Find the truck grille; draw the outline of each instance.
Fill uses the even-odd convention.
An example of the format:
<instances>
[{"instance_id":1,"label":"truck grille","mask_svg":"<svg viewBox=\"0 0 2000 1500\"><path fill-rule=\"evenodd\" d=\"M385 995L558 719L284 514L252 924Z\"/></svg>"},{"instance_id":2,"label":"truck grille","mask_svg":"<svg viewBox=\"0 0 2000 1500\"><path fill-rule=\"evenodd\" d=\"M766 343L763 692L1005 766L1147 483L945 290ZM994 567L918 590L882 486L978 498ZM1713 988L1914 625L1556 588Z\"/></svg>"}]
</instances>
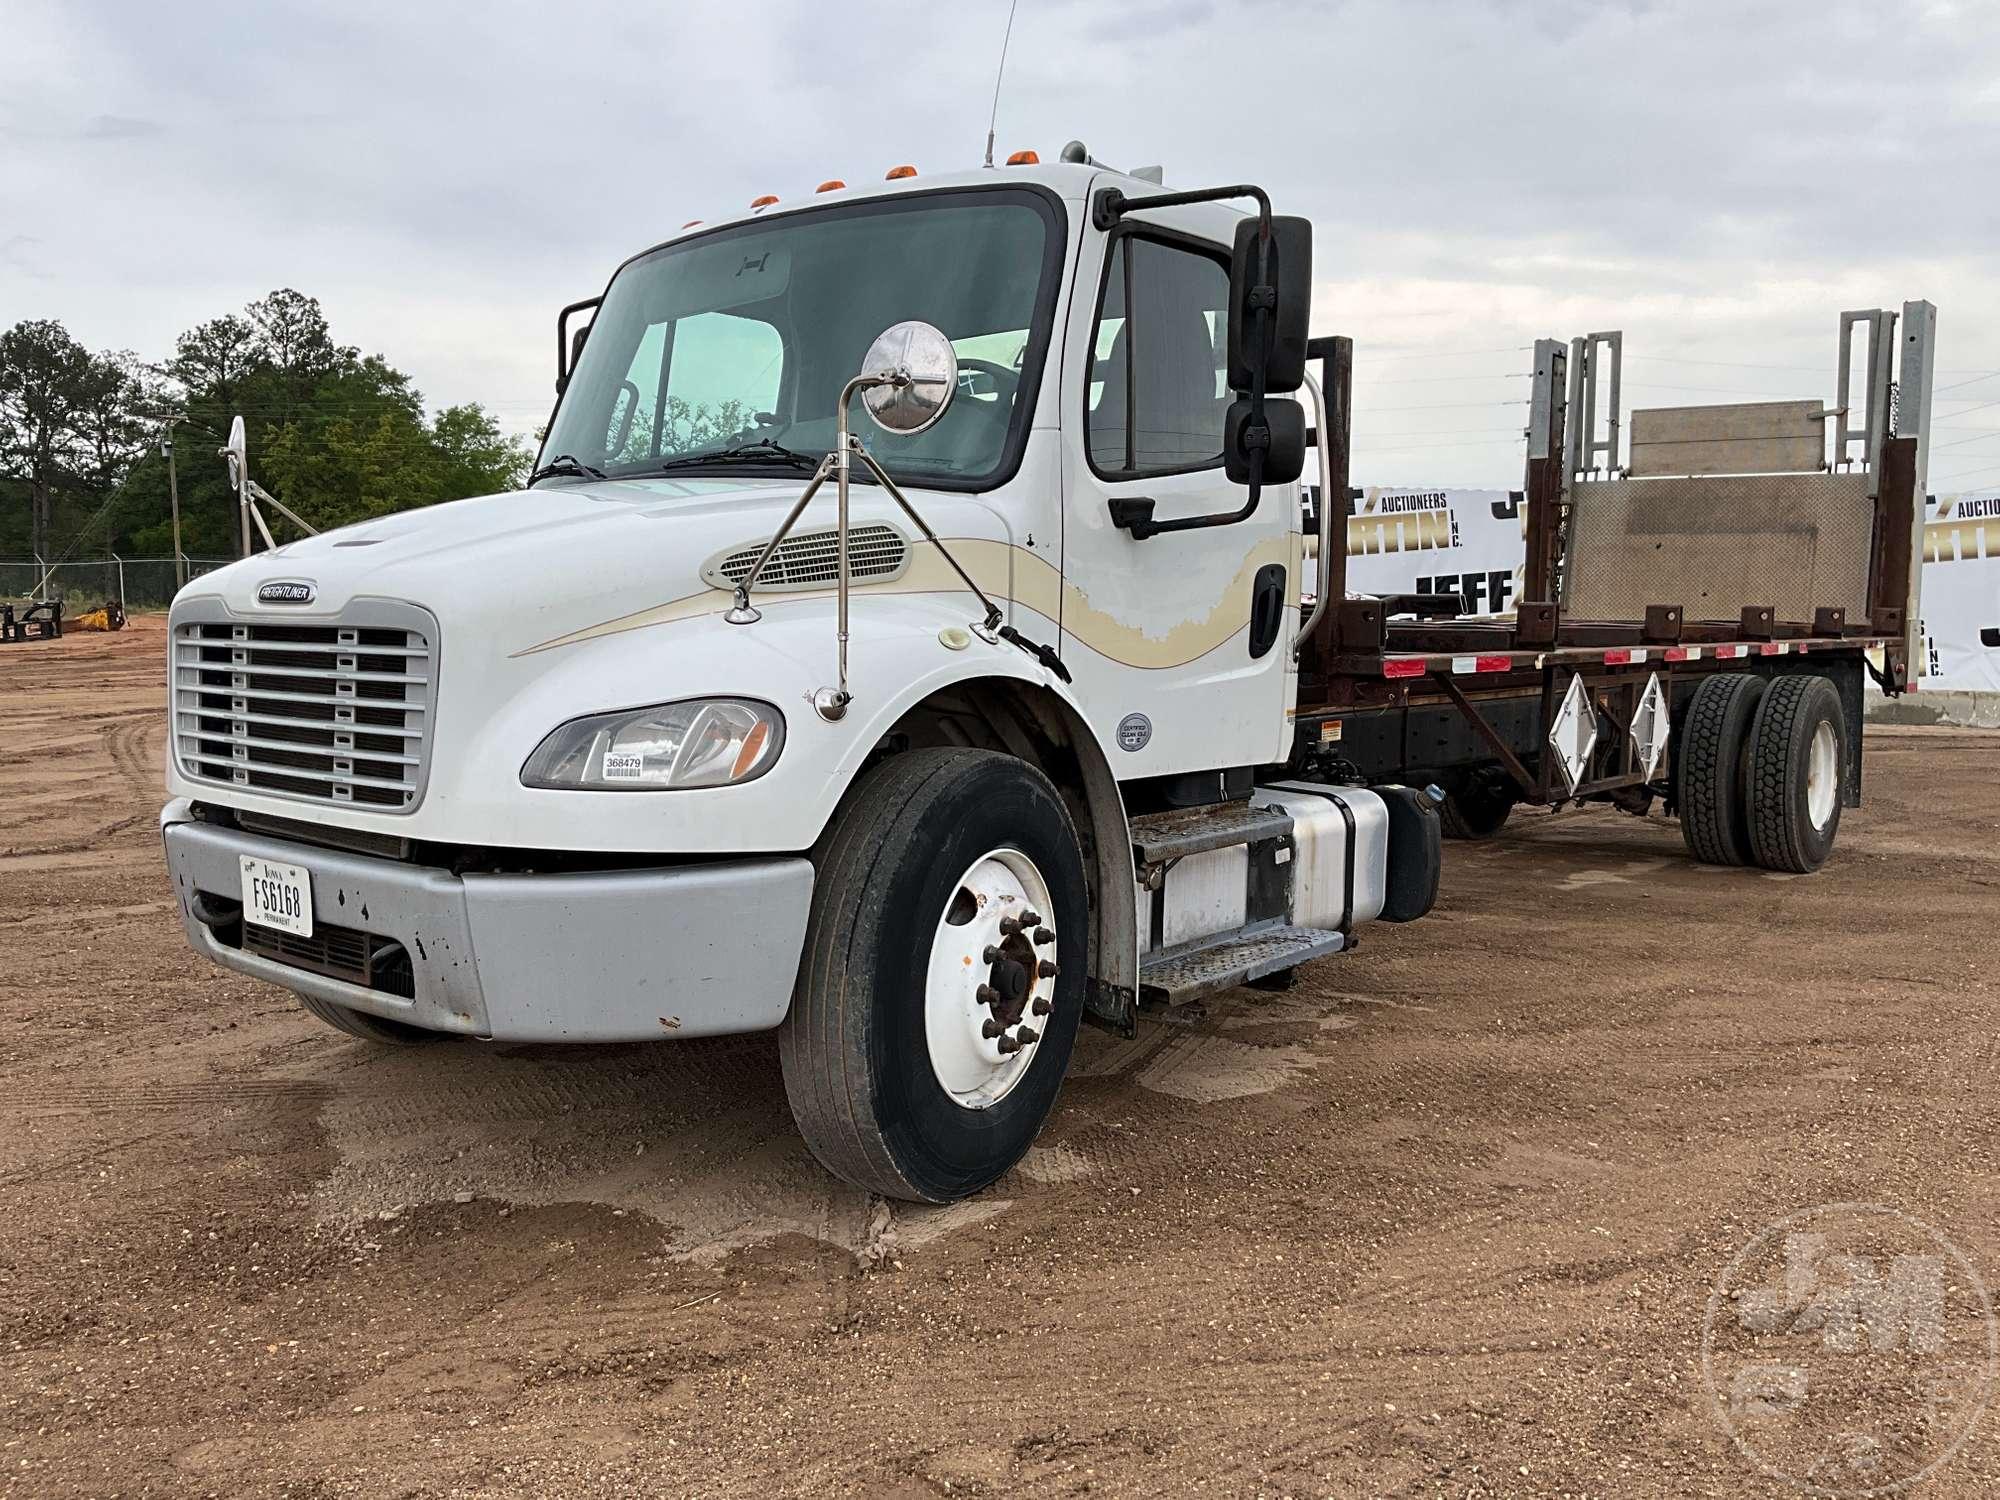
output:
<instances>
[{"instance_id":1,"label":"truck grille","mask_svg":"<svg viewBox=\"0 0 2000 1500\"><path fill-rule=\"evenodd\" d=\"M191 778L293 799L397 813L413 810L423 795L434 693L435 627L428 614L412 607L370 603L365 621L299 624L222 619L177 619L173 643L173 693L176 753L183 773Z\"/></svg>"}]
</instances>

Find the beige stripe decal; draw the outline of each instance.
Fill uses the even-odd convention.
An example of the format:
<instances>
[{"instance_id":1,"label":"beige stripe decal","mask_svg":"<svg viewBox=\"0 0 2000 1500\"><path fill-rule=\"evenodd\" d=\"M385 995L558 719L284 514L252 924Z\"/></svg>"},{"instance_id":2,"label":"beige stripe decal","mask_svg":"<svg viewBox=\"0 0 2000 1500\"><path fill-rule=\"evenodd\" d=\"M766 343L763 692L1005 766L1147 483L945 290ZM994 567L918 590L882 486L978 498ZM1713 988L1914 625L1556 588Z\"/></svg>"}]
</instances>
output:
<instances>
[{"instance_id":1,"label":"beige stripe decal","mask_svg":"<svg viewBox=\"0 0 2000 1500\"><path fill-rule=\"evenodd\" d=\"M1181 621L1156 635L1094 606L1088 595L1033 550L987 539L947 539L950 549L981 588L997 598L1011 597L1014 603L1064 623L1064 633L1105 658L1129 667L1154 670L1183 666L1217 648L1242 629L1248 620L1255 573L1265 564L1291 560L1297 541L1291 533L1266 537L1249 554L1206 615ZM722 613L730 606L729 594L705 587L695 593L575 631L514 653L526 656L616 634ZM854 585L853 596L965 593L946 559L929 542L913 542L910 566L901 577L887 582ZM765 610L834 596L830 588L758 596L756 602Z\"/></svg>"}]
</instances>

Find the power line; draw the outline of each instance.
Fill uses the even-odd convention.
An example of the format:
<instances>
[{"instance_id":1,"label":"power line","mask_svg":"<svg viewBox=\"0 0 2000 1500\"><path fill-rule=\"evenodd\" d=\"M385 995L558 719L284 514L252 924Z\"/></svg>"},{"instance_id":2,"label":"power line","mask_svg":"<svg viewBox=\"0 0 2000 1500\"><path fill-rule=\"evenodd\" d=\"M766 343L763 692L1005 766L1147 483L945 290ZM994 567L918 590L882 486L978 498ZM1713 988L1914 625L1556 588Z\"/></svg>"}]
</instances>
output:
<instances>
[{"instance_id":1,"label":"power line","mask_svg":"<svg viewBox=\"0 0 2000 1500\"><path fill-rule=\"evenodd\" d=\"M1932 480L1932 484L1975 476L1981 474L2000 472L2000 465L1994 465L1975 469L1960 471L1941 476L1937 476ZM1992 486L1981 486L1981 488L1987 488Z\"/></svg>"},{"instance_id":2,"label":"power line","mask_svg":"<svg viewBox=\"0 0 2000 1500\"><path fill-rule=\"evenodd\" d=\"M1528 406L1527 399L1427 404L1389 407L1357 406L1357 415L1376 414L1392 412L1434 410L1469 409L1481 409L1495 407Z\"/></svg>"}]
</instances>

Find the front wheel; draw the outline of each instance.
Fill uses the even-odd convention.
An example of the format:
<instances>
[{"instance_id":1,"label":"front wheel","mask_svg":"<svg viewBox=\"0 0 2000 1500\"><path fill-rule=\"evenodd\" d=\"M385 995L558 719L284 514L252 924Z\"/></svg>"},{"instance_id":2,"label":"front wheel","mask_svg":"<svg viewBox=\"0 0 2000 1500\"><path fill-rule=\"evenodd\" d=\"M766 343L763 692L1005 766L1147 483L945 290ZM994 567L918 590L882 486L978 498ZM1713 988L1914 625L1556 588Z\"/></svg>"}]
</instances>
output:
<instances>
[{"instance_id":1,"label":"front wheel","mask_svg":"<svg viewBox=\"0 0 2000 1500\"><path fill-rule=\"evenodd\" d=\"M1041 771L1011 756L981 750L926 749L895 756L858 780L815 851L816 879L799 980L778 1040L787 1093L796 1120L815 1157L839 1178L888 1197L929 1202L949 1202L989 1185L1022 1158L1046 1117L1063 1079L1081 1015L1087 958L1088 904L1079 838L1058 794Z\"/></svg>"}]
</instances>

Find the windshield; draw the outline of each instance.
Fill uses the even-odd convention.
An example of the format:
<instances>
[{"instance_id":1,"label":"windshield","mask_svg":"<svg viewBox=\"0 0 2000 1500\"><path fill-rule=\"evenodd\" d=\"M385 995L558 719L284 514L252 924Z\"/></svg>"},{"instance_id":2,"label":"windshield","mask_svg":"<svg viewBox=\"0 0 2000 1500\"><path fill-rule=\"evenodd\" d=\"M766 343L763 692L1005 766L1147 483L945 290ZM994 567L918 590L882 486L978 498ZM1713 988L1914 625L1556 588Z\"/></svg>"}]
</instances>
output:
<instances>
[{"instance_id":1,"label":"windshield","mask_svg":"<svg viewBox=\"0 0 2000 1500\"><path fill-rule=\"evenodd\" d=\"M922 484L978 489L1017 464L1048 338L1061 245L1051 202L1036 192L986 189L830 207L660 248L625 265L608 288L544 446L543 456L568 455L613 477L680 471L765 473L796 463L784 450L816 460L834 445L838 394L882 329L909 318L933 323L951 339L960 359L959 390L944 418L920 435L896 436L873 426L856 400L849 423L890 471Z\"/></svg>"}]
</instances>

